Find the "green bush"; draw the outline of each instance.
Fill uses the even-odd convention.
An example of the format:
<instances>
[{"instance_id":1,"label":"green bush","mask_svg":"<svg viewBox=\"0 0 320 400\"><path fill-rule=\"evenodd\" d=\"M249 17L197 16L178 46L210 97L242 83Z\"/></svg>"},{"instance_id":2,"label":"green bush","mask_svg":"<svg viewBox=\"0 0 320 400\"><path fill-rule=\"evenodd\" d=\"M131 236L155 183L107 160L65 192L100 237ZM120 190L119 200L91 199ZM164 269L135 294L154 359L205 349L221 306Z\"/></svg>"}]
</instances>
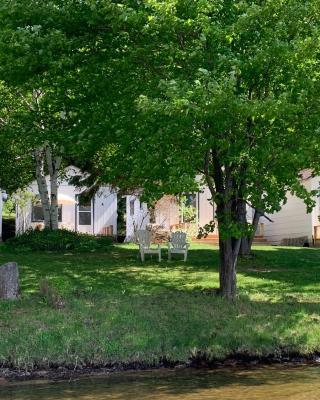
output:
<instances>
[{"instance_id":1,"label":"green bush","mask_svg":"<svg viewBox=\"0 0 320 400\"><path fill-rule=\"evenodd\" d=\"M17 250L50 251L64 251L68 250L73 251L93 251L102 250L109 246L113 243L113 237L104 236L97 237L92 235L70 231L65 229L61 229L53 231L48 229L40 230L33 230L31 229L20 235L9 239L5 243L6 247Z\"/></svg>"}]
</instances>

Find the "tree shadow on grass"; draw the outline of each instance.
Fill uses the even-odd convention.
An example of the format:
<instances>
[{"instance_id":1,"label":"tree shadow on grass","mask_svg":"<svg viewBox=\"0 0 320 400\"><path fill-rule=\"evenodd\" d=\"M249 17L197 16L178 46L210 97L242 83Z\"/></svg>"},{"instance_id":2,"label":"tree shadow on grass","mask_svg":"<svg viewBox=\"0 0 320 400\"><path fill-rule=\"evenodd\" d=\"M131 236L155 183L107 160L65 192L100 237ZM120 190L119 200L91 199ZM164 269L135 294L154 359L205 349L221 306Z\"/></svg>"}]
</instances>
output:
<instances>
[{"instance_id":1,"label":"tree shadow on grass","mask_svg":"<svg viewBox=\"0 0 320 400\"><path fill-rule=\"evenodd\" d=\"M238 273L242 275L247 282L251 278L260 281L259 289L263 291L266 290L284 291L287 293L297 293L312 294L320 296L320 249L306 248L262 247L254 249L254 258L250 259L240 260L238 269ZM249 290L251 285L248 285ZM254 289L253 284L251 288Z\"/></svg>"},{"instance_id":2,"label":"tree shadow on grass","mask_svg":"<svg viewBox=\"0 0 320 400\"><path fill-rule=\"evenodd\" d=\"M10 259L17 261L20 267L21 285L22 293L31 293L37 291L41 279L47 277L57 284L64 291L75 289L88 289L92 290L103 289L110 291L126 291L154 290L171 288L176 289L183 288L186 282L191 282L191 279L197 280L199 274L206 274L206 271L217 272L217 263L213 269L212 251L191 251L189 261L185 263L177 257L171 263L166 260L159 263L155 259L148 258L144 264L137 257L138 253L135 248L123 246L115 246L105 253L78 254L68 253L32 253L0 254L0 261L6 262Z\"/></svg>"},{"instance_id":3,"label":"tree shadow on grass","mask_svg":"<svg viewBox=\"0 0 320 400\"><path fill-rule=\"evenodd\" d=\"M195 246L190 250L187 264L178 255L173 261L169 262L165 259L166 253L162 262L158 263L155 258L148 258L144 264L137 258L138 252L135 246L111 246L106 253L75 254L71 253L20 253L12 254L0 253L0 262L15 260L20 265L22 295L37 292L40 280L47 277L64 293L71 294L78 290L83 291L93 291L149 293L167 289L178 290L191 290L195 287L209 288L218 286L218 251L216 247L208 247ZM320 270L320 249L306 249L270 247L259 247L254 249L255 258L239 260L238 277L240 292L253 293L263 293L267 296L280 296L284 294L303 293L307 295L316 295L320 288L319 284Z\"/></svg>"}]
</instances>

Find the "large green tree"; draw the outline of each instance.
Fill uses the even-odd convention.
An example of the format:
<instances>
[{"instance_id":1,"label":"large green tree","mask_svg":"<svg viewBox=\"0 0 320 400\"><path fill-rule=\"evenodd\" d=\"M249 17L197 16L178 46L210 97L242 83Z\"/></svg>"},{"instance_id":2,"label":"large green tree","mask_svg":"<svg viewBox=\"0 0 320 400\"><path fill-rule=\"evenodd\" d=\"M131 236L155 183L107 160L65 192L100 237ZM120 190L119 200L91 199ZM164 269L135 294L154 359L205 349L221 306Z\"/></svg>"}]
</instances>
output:
<instances>
[{"instance_id":1,"label":"large green tree","mask_svg":"<svg viewBox=\"0 0 320 400\"><path fill-rule=\"evenodd\" d=\"M245 211L248 204L257 210L255 224L261 214L278 210L289 191L303 198L309 208L313 205L311 196L300 183L299 174L303 168L313 168L315 174L319 169L319 2L315 0L194 0L146 0L100 1L80 0L56 1L40 4L36 1L9 1L0 11L2 19L0 79L13 90L22 90L25 105L42 100L31 116L23 111L16 121L24 121L21 132L27 137L23 127L27 126L32 138L41 138L33 148L43 154L48 144L56 156L71 160L91 173L88 183L93 189L102 182L111 183L125 190L136 187L142 187L146 196L155 198L164 193L180 192L194 185L195 176L200 174L210 189L219 227L220 257L220 289L223 296L233 300L236 295L236 265L242 238L250 236L255 228L247 225Z\"/></svg>"},{"instance_id":2,"label":"large green tree","mask_svg":"<svg viewBox=\"0 0 320 400\"><path fill-rule=\"evenodd\" d=\"M272 1L224 1L220 0L204 1L173 0L164 2L152 0L144 2L131 13L141 16L141 36L135 39L134 47L129 59L133 67L126 79L134 80L133 91L140 94L135 103L140 114L129 113L130 130L124 126L112 150L107 145L100 161L114 168L103 168L105 180L117 176L126 178L124 182L140 181L148 192L169 182L179 190L179 179L202 174L216 205L216 215L219 227L220 261L220 291L228 300L236 297L236 266L242 237L252 236L253 227L248 227L245 214L247 204L257 210L255 225L260 215L279 210L289 191L303 198L309 211L312 206L312 193L308 193L300 182L300 171L305 168L312 168L315 174L319 169L319 3L315 1L278 0Z\"/></svg>"}]
</instances>

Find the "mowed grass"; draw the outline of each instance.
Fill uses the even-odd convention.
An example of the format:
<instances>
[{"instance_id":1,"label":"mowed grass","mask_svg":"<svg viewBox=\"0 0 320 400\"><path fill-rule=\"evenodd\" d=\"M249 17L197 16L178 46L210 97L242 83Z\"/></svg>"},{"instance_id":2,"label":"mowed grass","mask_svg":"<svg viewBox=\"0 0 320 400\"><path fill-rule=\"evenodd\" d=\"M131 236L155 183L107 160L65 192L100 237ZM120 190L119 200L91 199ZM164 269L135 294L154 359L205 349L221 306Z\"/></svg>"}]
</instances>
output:
<instances>
[{"instance_id":1,"label":"mowed grass","mask_svg":"<svg viewBox=\"0 0 320 400\"><path fill-rule=\"evenodd\" d=\"M10 253L0 250L0 264L9 261L16 261L20 266L21 297L18 301L0 302L0 364L20 368L31 369L36 366L41 367L64 365L76 366L133 363L157 364L161 359L185 362L200 353L206 353L208 357L221 358L239 353L255 356L263 356L296 353L304 355L320 351L320 249L267 247L254 247L254 259L240 261L238 269L239 298L236 303L229 303L222 299L209 294L205 289L218 287L218 249L207 245L192 245L187 263L183 263L178 257L171 262L163 261L159 264L155 259L148 259L143 265L137 258L137 249L132 245L114 245L105 253L78 254L66 253ZM45 277L63 299L64 307L58 308L39 293L39 283Z\"/></svg>"}]
</instances>

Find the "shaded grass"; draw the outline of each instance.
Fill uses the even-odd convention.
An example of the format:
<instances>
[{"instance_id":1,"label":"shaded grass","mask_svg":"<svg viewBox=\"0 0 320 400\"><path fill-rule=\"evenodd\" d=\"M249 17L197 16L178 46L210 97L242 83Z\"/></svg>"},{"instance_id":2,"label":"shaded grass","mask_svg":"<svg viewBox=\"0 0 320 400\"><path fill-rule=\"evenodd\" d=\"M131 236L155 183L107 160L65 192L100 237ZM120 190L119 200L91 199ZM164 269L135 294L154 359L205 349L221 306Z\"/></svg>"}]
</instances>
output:
<instances>
[{"instance_id":1,"label":"shaded grass","mask_svg":"<svg viewBox=\"0 0 320 400\"><path fill-rule=\"evenodd\" d=\"M213 357L223 357L236 353L258 356L276 355L283 353L297 353L304 355L320 351L320 249L308 249L269 247L255 247L256 258L240 261L238 270L239 300L233 304L206 294L202 290L218 286L218 253L216 248L205 245L193 245L187 264L178 259L158 264L155 259L148 259L144 265L137 258L137 250L132 245L115 245L105 253L76 254L36 253L15 253L0 252L0 262L15 261L19 263L21 278L21 299L16 302L0 302L0 363L16 367L29 369L36 365L43 367L61 364L79 365L88 364L100 365L115 363L156 363L162 358L184 362L202 351ZM63 299L65 306L59 310L53 307L39 295L39 282L46 277Z\"/></svg>"}]
</instances>

